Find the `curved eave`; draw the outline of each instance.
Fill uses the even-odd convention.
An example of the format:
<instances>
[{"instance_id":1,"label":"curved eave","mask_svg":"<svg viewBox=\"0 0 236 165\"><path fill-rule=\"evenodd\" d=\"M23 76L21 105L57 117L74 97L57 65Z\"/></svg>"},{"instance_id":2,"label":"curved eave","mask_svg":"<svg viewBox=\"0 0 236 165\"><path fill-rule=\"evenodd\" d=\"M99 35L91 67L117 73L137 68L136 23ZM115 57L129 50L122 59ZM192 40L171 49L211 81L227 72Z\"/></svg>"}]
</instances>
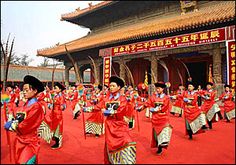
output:
<instances>
[{"instance_id":1,"label":"curved eave","mask_svg":"<svg viewBox=\"0 0 236 165\"><path fill-rule=\"evenodd\" d=\"M108 6L113 4L117 2L118 1L105 1L100 3L104 3L103 5L99 4L94 5L92 8L86 8L82 10L77 10L73 12L65 14L62 14L61 17L61 21L66 21L70 22L75 23L73 20L84 16L93 12L97 12L96 11Z\"/></svg>"}]
</instances>

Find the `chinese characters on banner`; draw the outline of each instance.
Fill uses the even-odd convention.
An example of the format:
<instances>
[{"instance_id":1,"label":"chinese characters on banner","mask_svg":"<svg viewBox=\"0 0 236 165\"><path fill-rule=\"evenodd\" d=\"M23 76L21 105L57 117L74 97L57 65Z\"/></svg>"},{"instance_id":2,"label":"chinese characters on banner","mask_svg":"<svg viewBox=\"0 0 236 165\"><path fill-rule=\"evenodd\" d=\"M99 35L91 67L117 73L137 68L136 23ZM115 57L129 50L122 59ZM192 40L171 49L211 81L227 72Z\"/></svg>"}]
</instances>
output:
<instances>
[{"instance_id":1,"label":"chinese characters on banner","mask_svg":"<svg viewBox=\"0 0 236 165\"><path fill-rule=\"evenodd\" d=\"M109 85L109 79L111 75L111 67L112 65L111 56L107 57L104 57L103 60L103 84L105 85Z\"/></svg>"},{"instance_id":2,"label":"chinese characters on banner","mask_svg":"<svg viewBox=\"0 0 236 165\"><path fill-rule=\"evenodd\" d=\"M227 42L227 63L228 69L227 67L228 75L228 84L231 85L232 89L235 89L235 40L231 41L227 41L226 44Z\"/></svg>"},{"instance_id":3,"label":"chinese characters on banner","mask_svg":"<svg viewBox=\"0 0 236 165\"><path fill-rule=\"evenodd\" d=\"M194 46L198 45L211 43L220 42L225 40L225 28L220 28L218 29L214 29L207 31L198 32L189 34L182 35L165 38L158 39L141 42L125 45L118 46L112 48L112 56L120 55L137 53L149 51L155 51L160 50L177 48L181 47L185 47Z\"/></svg>"},{"instance_id":4,"label":"chinese characters on banner","mask_svg":"<svg viewBox=\"0 0 236 165\"><path fill-rule=\"evenodd\" d=\"M234 36L230 35L232 30L234 33L235 26L230 27L226 27L204 31L187 34L180 35L166 38L162 38L130 44L107 48L99 50L99 56L102 56L104 61L103 78L103 83L107 85L109 84L109 78L111 74L111 57L122 55L128 55L138 53L148 52L168 49L172 49L176 48L194 46L213 43L222 42L230 39L233 40ZM231 42L227 41L228 45L228 52L227 50L228 56L228 82L234 89L235 85L235 40Z\"/></svg>"}]
</instances>

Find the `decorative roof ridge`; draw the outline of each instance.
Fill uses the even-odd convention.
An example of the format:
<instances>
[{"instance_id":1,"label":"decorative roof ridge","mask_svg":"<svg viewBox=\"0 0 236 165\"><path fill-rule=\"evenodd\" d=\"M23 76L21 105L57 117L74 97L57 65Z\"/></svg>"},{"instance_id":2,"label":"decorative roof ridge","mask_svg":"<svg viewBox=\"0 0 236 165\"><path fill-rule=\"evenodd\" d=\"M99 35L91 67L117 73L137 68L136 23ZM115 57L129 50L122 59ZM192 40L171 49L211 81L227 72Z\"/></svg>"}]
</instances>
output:
<instances>
[{"instance_id":1,"label":"decorative roof ridge","mask_svg":"<svg viewBox=\"0 0 236 165\"><path fill-rule=\"evenodd\" d=\"M72 12L64 14L61 14L61 20L66 20L71 18L76 17L82 14L93 10L106 5L114 1L103 1L103 2L93 5L92 6L92 2L87 4L90 6L88 7L83 9L79 9L81 8L79 7Z\"/></svg>"},{"instance_id":2,"label":"decorative roof ridge","mask_svg":"<svg viewBox=\"0 0 236 165\"><path fill-rule=\"evenodd\" d=\"M52 46L46 47L41 49L37 49L37 53L41 51L46 51L50 49L56 49L58 46L63 45L63 44L61 44L58 42L58 43ZM64 44L65 44L65 43Z\"/></svg>"}]
</instances>

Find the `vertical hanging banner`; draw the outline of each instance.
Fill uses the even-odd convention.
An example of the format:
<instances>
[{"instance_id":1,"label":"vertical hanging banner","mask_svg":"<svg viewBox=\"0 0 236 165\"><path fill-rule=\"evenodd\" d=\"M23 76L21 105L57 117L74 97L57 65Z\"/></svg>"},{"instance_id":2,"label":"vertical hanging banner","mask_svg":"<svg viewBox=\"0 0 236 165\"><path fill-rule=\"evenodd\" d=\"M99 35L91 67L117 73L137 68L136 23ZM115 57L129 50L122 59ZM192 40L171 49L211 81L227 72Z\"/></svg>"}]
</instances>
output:
<instances>
[{"instance_id":1,"label":"vertical hanging banner","mask_svg":"<svg viewBox=\"0 0 236 165\"><path fill-rule=\"evenodd\" d=\"M109 83L109 79L111 75L111 69L112 63L111 58L112 60L111 56L106 56L108 57L104 57L103 60L103 85L107 85L108 87Z\"/></svg>"},{"instance_id":2,"label":"vertical hanging banner","mask_svg":"<svg viewBox=\"0 0 236 165\"><path fill-rule=\"evenodd\" d=\"M227 50L227 82L230 86L231 84L232 89L235 89L235 40L230 40L232 41L228 41L226 42Z\"/></svg>"}]
</instances>

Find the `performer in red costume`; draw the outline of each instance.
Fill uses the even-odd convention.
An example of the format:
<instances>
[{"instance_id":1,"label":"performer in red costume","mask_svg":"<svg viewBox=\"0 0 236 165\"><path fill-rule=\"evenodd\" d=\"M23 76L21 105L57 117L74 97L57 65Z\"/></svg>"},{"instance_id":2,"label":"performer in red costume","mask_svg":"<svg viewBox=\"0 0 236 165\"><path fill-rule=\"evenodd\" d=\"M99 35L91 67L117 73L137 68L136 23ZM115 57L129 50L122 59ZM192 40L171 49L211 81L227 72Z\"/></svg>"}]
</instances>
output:
<instances>
[{"instance_id":1,"label":"performer in red costume","mask_svg":"<svg viewBox=\"0 0 236 165\"><path fill-rule=\"evenodd\" d=\"M38 101L41 105L43 109L44 113L45 114L46 114L47 104L44 100L45 99L45 95L44 91L42 92L41 92L37 95L37 99Z\"/></svg>"},{"instance_id":2,"label":"performer in red costume","mask_svg":"<svg viewBox=\"0 0 236 165\"><path fill-rule=\"evenodd\" d=\"M7 85L6 89L6 93L10 96L10 100L7 104L7 111L8 121L12 120L15 116L15 112L14 112L16 108L16 103L15 105L16 99L16 94L14 92L14 86L9 84L10 85Z\"/></svg>"},{"instance_id":3,"label":"performer in red costume","mask_svg":"<svg viewBox=\"0 0 236 165\"><path fill-rule=\"evenodd\" d=\"M152 113L152 136L151 147L156 147L158 148L157 153L159 156L162 152L162 148L168 149L167 148L169 144L172 132L172 127L169 122L169 117L168 117L170 105L170 100L168 96L164 93L164 89L166 86L164 82L157 82L156 84L155 82L156 92L151 96L150 96L145 106L150 108L150 110Z\"/></svg>"},{"instance_id":4,"label":"performer in red costume","mask_svg":"<svg viewBox=\"0 0 236 165\"><path fill-rule=\"evenodd\" d=\"M169 97L173 100L173 104L170 114L171 112L174 116L176 113L180 115L178 116L181 117L183 112L183 94L185 90L184 91L184 86L181 84L179 84L178 88L179 86L179 88L176 93L175 95Z\"/></svg>"},{"instance_id":5,"label":"performer in red costume","mask_svg":"<svg viewBox=\"0 0 236 165\"><path fill-rule=\"evenodd\" d=\"M212 128L212 123L218 121L218 117L222 118L221 113L219 116L220 109L218 105L215 101L215 99L216 91L212 89L213 83L211 82L207 82L206 88L208 89L204 91L203 92L202 97L204 100L204 102L201 107L201 110L205 113L208 125L211 130Z\"/></svg>"},{"instance_id":6,"label":"performer in red costume","mask_svg":"<svg viewBox=\"0 0 236 165\"><path fill-rule=\"evenodd\" d=\"M56 149L61 147L62 143L63 124L63 116L62 111L66 108L65 99L62 93L66 88L61 84L60 83L56 83L55 86L55 95L53 99L53 106L51 114L51 130L53 133L52 141L53 139L55 142L55 144L51 146L52 149Z\"/></svg>"},{"instance_id":7,"label":"performer in red costume","mask_svg":"<svg viewBox=\"0 0 236 165\"><path fill-rule=\"evenodd\" d=\"M129 129L133 129L134 128L135 118L134 107L135 109L135 102L134 95L135 93L132 85L128 85L127 90L125 93L125 97L126 95L128 109L127 120L129 124Z\"/></svg>"},{"instance_id":8,"label":"performer in red costume","mask_svg":"<svg viewBox=\"0 0 236 165\"><path fill-rule=\"evenodd\" d=\"M184 108L183 106L184 112L185 123L186 129L186 133L187 135L188 133L190 141L192 139L192 135L198 133L203 132L201 129L202 127L206 125L206 121L205 116L200 110L198 106L197 100L198 96L197 92L194 91L194 85L192 82L188 82L187 87L188 85L188 90L184 92L183 98L184 104Z\"/></svg>"},{"instance_id":9,"label":"performer in red costume","mask_svg":"<svg viewBox=\"0 0 236 165\"><path fill-rule=\"evenodd\" d=\"M52 97L52 92L54 91L50 90L51 89L47 86L45 86L45 89L43 93L44 93L44 101L46 104L47 105L46 110L46 116L50 116L49 115L51 111L49 108L51 104L52 105L53 102Z\"/></svg>"},{"instance_id":10,"label":"performer in red costume","mask_svg":"<svg viewBox=\"0 0 236 165\"><path fill-rule=\"evenodd\" d=\"M43 119L44 115L44 114L43 110L36 97L38 93L43 91L44 87L42 83L37 79L32 76L28 75L24 77L24 84L23 88L24 96L27 100L23 107L19 108L16 112L16 116L14 120L6 122L4 126L6 130L15 131L16 133L16 137L14 145L15 162L17 164L37 164L38 162L38 156L40 145L40 140L37 133L37 129L38 129Z\"/></svg>"},{"instance_id":11,"label":"performer in red costume","mask_svg":"<svg viewBox=\"0 0 236 165\"><path fill-rule=\"evenodd\" d=\"M139 83L137 87L139 96L140 97L142 102L146 102L146 101L148 98L149 97L148 92L148 86L141 82L142 83ZM149 109L150 108L146 108L145 116L148 118L151 118L152 116L152 114Z\"/></svg>"},{"instance_id":12,"label":"performer in red costume","mask_svg":"<svg viewBox=\"0 0 236 165\"><path fill-rule=\"evenodd\" d=\"M108 95L100 102L97 105L89 107L84 107L84 111L103 111L104 115L107 116L105 122L105 146L104 150L105 158L104 157L105 164L134 164L136 161L136 142L133 142L129 134L128 124L124 118L127 114L127 101L125 97L120 94L120 89L124 86L124 82L121 78L114 76L110 76L110 84L109 86L110 94Z\"/></svg>"},{"instance_id":13,"label":"performer in red costume","mask_svg":"<svg viewBox=\"0 0 236 165\"><path fill-rule=\"evenodd\" d=\"M147 99L148 97L148 86L143 83L139 83L137 89L138 87L138 90L139 96Z\"/></svg>"},{"instance_id":14,"label":"performer in red costume","mask_svg":"<svg viewBox=\"0 0 236 165\"><path fill-rule=\"evenodd\" d=\"M225 88L225 92L220 95L219 100L222 100L223 103L222 110L224 113L225 118L227 122L230 122L231 119L235 118L235 102L233 101L233 97L235 97L232 92L231 90L231 86L229 85L225 85L224 88Z\"/></svg>"},{"instance_id":15,"label":"performer in red costume","mask_svg":"<svg viewBox=\"0 0 236 165\"><path fill-rule=\"evenodd\" d=\"M63 124L63 116L62 111L65 110L66 107L65 98L63 94L63 92L65 89L65 87L59 83L56 83L54 87L54 93L50 93L52 94L52 104L50 103L48 104L48 108L52 110L47 111L50 113L46 113L45 117L39 128L38 132L39 136L43 139L48 143L52 142L51 141L51 140L55 141L55 144L51 146L52 149L56 149L61 147L62 146L62 142Z\"/></svg>"},{"instance_id":16,"label":"performer in red costume","mask_svg":"<svg viewBox=\"0 0 236 165\"><path fill-rule=\"evenodd\" d=\"M44 110L45 110L44 119L41 124L38 130L38 135L48 143L50 143L52 139L53 133L51 129L52 123L52 117L51 119L53 104L53 98L54 94L53 90L49 90L51 89L47 86L46 86L44 91L43 93L44 95L41 94L39 98L39 100L42 105Z\"/></svg>"},{"instance_id":17,"label":"performer in red costume","mask_svg":"<svg viewBox=\"0 0 236 165\"><path fill-rule=\"evenodd\" d=\"M85 124L86 135L87 134L93 134L97 137L98 137L103 134L104 134L104 128L103 123L104 117L101 111L93 111L86 121ZM104 96L102 94L102 86L100 85L94 87L95 90L91 97L91 100L90 100L86 102L87 106L95 105L99 103L103 98Z\"/></svg>"},{"instance_id":18,"label":"performer in red costume","mask_svg":"<svg viewBox=\"0 0 236 165\"><path fill-rule=\"evenodd\" d=\"M78 108L75 108L77 103L79 102L80 98L80 96L78 91L75 87L71 93L71 95L69 95L69 99L71 100L71 108L73 112L73 119L77 119L80 114L80 110L79 112Z\"/></svg>"}]
</instances>

